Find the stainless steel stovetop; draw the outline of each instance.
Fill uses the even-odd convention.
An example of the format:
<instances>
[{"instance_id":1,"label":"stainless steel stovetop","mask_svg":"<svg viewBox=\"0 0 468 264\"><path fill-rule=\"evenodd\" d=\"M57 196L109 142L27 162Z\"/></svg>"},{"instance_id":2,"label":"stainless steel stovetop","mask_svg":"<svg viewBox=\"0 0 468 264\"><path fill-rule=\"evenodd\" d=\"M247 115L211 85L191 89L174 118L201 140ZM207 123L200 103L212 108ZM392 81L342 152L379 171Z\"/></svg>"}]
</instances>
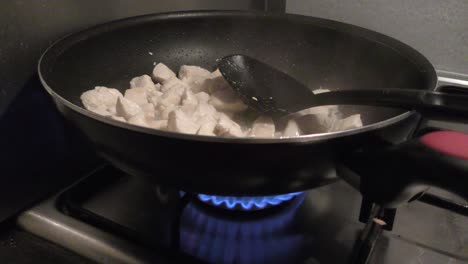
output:
<instances>
[{"instance_id":1,"label":"stainless steel stovetop","mask_svg":"<svg viewBox=\"0 0 468 264\"><path fill-rule=\"evenodd\" d=\"M228 212L222 209L213 209L188 196L183 199L178 191L172 191L156 186L151 186L106 165L92 172L74 185L21 214L17 223L26 230L99 263L189 263L198 262L221 263L347 263L356 252L355 243L365 225L359 221L362 202L359 192L342 181L311 190L278 207L256 212ZM384 231L378 236L368 263L468 263L468 202L437 189L432 189L419 200L407 204L397 209L392 231ZM452 91L454 86L468 88L468 77L440 72L439 86ZM423 123L422 127L435 127L468 131L468 125L428 121Z\"/></svg>"}]
</instances>

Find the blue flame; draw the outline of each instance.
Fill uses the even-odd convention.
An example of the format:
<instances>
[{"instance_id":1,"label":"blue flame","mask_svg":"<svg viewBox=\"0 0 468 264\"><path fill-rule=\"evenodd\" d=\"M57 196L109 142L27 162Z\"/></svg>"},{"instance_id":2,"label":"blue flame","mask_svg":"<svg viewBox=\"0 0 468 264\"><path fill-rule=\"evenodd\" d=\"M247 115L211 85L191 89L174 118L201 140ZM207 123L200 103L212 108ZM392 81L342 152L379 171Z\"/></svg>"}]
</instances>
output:
<instances>
[{"instance_id":1,"label":"blue flame","mask_svg":"<svg viewBox=\"0 0 468 264\"><path fill-rule=\"evenodd\" d=\"M269 207L278 205L284 202L288 201L303 193L301 192L291 193L278 195L268 196L251 196L239 197L221 196L201 194L198 194L198 198L202 201L210 204L215 206L224 207L231 210L238 209L247 211L252 210L256 210L263 209Z\"/></svg>"},{"instance_id":2,"label":"blue flame","mask_svg":"<svg viewBox=\"0 0 468 264\"><path fill-rule=\"evenodd\" d=\"M269 214L259 218L246 218L241 221L227 217L220 217L210 214L191 203L187 205L181 218L180 241L181 250L186 253L209 263L236 264L279 263L301 263L304 256L301 251L309 241L302 233L297 233L297 228L302 220L296 216L302 203L305 199L305 194L296 197L288 206L274 214Z\"/></svg>"}]
</instances>

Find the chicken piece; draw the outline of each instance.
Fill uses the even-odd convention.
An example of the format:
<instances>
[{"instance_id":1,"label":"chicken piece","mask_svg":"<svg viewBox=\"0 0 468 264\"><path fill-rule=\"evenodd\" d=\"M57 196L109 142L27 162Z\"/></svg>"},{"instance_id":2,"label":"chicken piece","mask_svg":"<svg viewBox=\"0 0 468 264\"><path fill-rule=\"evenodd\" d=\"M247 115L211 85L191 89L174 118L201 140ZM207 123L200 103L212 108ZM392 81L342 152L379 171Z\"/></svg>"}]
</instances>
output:
<instances>
[{"instance_id":1,"label":"chicken piece","mask_svg":"<svg viewBox=\"0 0 468 264\"><path fill-rule=\"evenodd\" d=\"M179 108L177 105L170 104L166 104L163 102L159 102L155 108L155 118L158 120L167 120L169 117L169 113Z\"/></svg>"},{"instance_id":2,"label":"chicken piece","mask_svg":"<svg viewBox=\"0 0 468 264\"><path fill-rule=\"evenodd\" d=\"M140 114L144 115L143 111L139 105L123 97L119 97L117 101L116 108L116 114L119 116L123 117L127 120L128 120L132 117Z\"/></svg>"},{"instance_id":3,"label":"chicken piece","mask_svg":"<svg viewBox=\"0 0 468 264\"><path fill-rule=\"evenodd\" d=\"M141 87L135 87L137 88L126 89L124 97L127 99L141 106L148 103L148 101L147 88Z\"/></svg>"},{"instance_id":4,"label":"chicken piece","mask_svg":"<svg viewBox=\"0 0 468 264\"><path fill-rule=\"evenodd\" d=\"M150 127L147 122L145 117L143 113L139 113L139 114L133 116L128 119L128 123L131 123L129 124L145 127Z\"/></svg>"},{"instance_id":5,"label":"chicken piece","mask_svg":"<svg viewBox=\"0 0 468 264\"><path fill-rule=\"evenodd\" d=\"M212 72L209 77L205 80L203 85L204 91L209 91L207 92L212 93L218 90L229 89L231 89L230 85L227 82L224 78L219 70L215 70L217 71Z\"/></svg>"},{"instance_id":6,"label":"chicken piece","mask_svg":"<svg viewBox=\"0 0 468 264\"><path fill-rule=\"evenodd\" d=\"M216 120L219 118L219 114L213 106L209 104L203 103L199 103L196 107L196 108L192 116L195 120L206 117Z\"/></svg>"},{"instance_id":7,"label":"chicken piece","mask_svg":"<svg viewBox=\"0 0 468 264\"><path fill-rule=\"evenodd\" d=\"M158 129L163 130L167 129L168 121L169 120L150 120L152 121L147 121L149 126L150 127L154 129Z\"/></svg>"},{"instance_id":8,"label":"chicken piece","mask_svg":"<svg viewBox=\"0 0 468 264\"><path fill-rule=\"evenodd\" d=\"M194 93L197 93L203 91L207 91L205 88L205 80L209 77L211 73L207 70L197 66L182 65L179 71L179 77L183 82L187 84Z\"/></svg>"},{"instance_id":9,"label":"chicken piece","mask_svg":"<svg viewBox=\"0 0 468 264\"><path fill-rule=\"evenodd\" d=\"M207 70L198 66L184 65L182 65L179 70L179 78L183 80L185 79L198 78L207 78L209 77L211 73Z\"/></svg>"},{"instance_id":10,"label":"chicken piece","mask_svg":"<svg viewBox=\"0 0 468 264\"><path fill-rule=\"evenodd\" d=\"M293 137L300 136L302 132L301 131L297 123L294 119L290 119L287 124L283 132L282 136L285 137Z\"/></svg>"},{"instance_id":11,"label":"chicken piece","mask_svg":"<svg viewBox=\"0 0 468 264\"><path fill-rule=\"evenodd\" d=\"M212 93L210 98L209 103L215 107L218 111L234 113L244 112L248 107L242 101L232 89L219 89Z\"/></svg>"},{"instance_id":12,"label":"chicken piece","mask_svg":"<svg viewBox=\"0 0 468 264\"><path fill-rule=\"evenodd\" d=\"M173 84L169 89L165 90L159 99L159 103L163 102L163 103L167 105L171 104L176 105L180 105L182 99L183 93L184 95L185 90L190 89L185 86L185 85Z\"/></svg>"},{"instance_id":13,"label":"chicken piece","mask_svg":"<svg viewBox=\"0 0 468 264\"><path fill-rule=\"evenodd\" d=\"M330 132L334 132L339 131L352 129L362 127L363 125L360 114L355 114L343 119L336 120L333 124L330 130Z\"/></svg>"},{"instance_id":14,"label":"chicken piece","mask_svg":"<svg viewBox=\"0 0 468 264\"><path fill-rule=\"evenodd\" d=\"M160 91L164 93L175 88L176 87L182 87L186 89L191 89L186 83L182 81L177 78L173 78L162 85Z\"/></svg>"},{"instance_id":15,"label":"chicken piece","mask_svg":"<svg viewBox=\"0 0 468 264\"><path fill-rule=\"evenodd\" d=\"M301 128L304 132L308 134L313 133L320 133L329 131L334 121L341 118L341 114L339 111L338 106L334 105L329 106L320 106L306 109L294 114L296 116Z\"/></svg>"},{"instance_id":16,"label":"chicken piece","mask_svg":"<svg viewBox=\"0 0 468 264\"><path fill-rule=\"evenodd\" d=\"M204 92L198 92L200 93L196 93L195 96L199 102L204 103L208 103L210 98L210 95L208 93Z\"/></svg>"},{"instance_id":17,"label":"chicken piece","mask_svg":"<svg viewBox=\"0 0 468 264\"><path fill-rule=\"evenodd\" d=\"M197 132L198 135L210 136L214 136L216 135L214 131L216 127L217 123L216 119L212 117L208 116L203 116L197 120L197 124L201 126Z\"/></svg>"},{"instance_id":18,"label":"chicken piece","mask_svg":"<svg viewBox=\"0 0 468 264\"><path fill-rule=\"evenodd\" d=\"M215 131L216 135L220 136L231 137L240 137L244 136L244 133L243 133L241 128L237 123L232 120L226 115L221 113L215 128Z\"/></svg>"},{"instance_id":19,"label":"chicken piece","mask_svg":"<svg viewBox=\"0 0 468 264\"><path fill-rule=\"evenodd\" d=\"M116 112L116 107L117 99L123 95L116 89L99 86L97 86L92 90L90 90L83 93L80 98L83 104L86 109L102 115L114 115Z\"/></svg>"},{"instance_id":20,"label":"chicken piece","mask_svg":"<svg viewBox=\"0 0 468 264\"><path fill-rule=\"evenodd\" d=\"M137 77L133 78L130 82L130 87L133 88L144 88L148 91L154 89L155 87L155 85L149 75L144 75Z\"/></svg>"},{"instance_id":21,"label":"chicken piece","mask_svg":"<svg viewBox=\"0 0 468 264\"><path fill-rule=\"evenodd\" d=\"M252 126L252 128L249 134L250 137L272 138L275 136L275 125L271 117L263 116L261 116L255 120Z\"/></svg>"},{"instance_id":22,"label":"chicken piece","mask_svg":"<svg viewBox=\"0 0 468 264\"><path fill-rule=\"evenodd\" d=\"M153 104L151 103L147 103L140 106L142 109L146 118L149 119L155 119L155 108Z\"/></svg>"},{"instance_id":23,"label":"chicken piece","mask_svg":"<svg viewBox=\"0 0 468 264\"><path fill-rule=\"evenodd\" d=\"M182 105L188 105L186 104L193 105L197 105L198 103L198 99L190 89L185 89L184 93L182 95Z\"/></svg>"},{"instance_id":24,"label":"chicken piece","mask_svg":"<svg viewBox=\"0 0 468 264\"><path fill-rule=\"evenodd\" d=\"M163 63L159 63L154 67L153 72L153 76L154 80L160 83L164 84L168 81L176 77L176 74L169 68L164 64Z\"/></svg>"},{"instance_id":25,"label":"chicken piece","mask_svg":"<svg viewBox=\"0 0 468 264\"><path fill-rule=\"evenodd\" d=\"M167 127L170 131L172 131L189 134L196 134L200 126L194 122L181 110L175 110L171 112L170 111L168 120Z\"/></svg>"}]
</instances>

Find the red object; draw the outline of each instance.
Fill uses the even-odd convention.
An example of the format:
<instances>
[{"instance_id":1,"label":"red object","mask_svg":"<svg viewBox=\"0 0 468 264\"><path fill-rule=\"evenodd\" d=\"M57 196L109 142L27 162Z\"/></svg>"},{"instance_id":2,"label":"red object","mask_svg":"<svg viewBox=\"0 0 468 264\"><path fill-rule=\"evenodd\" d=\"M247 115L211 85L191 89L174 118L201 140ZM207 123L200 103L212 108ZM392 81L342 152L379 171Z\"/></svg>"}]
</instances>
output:
<instances>
[{"instance_id":1,"label":"red object","mask_svg":"<svg viewBox=\"0 0 468 264\"><path fill-rule=\"evenodd\" d=\"M435 150L448 155L468 160L468 134L458 132L448 131L438 131L436 132L428 133L420 138L420 141L425 145Z\"/></svg>"}]
</instances>

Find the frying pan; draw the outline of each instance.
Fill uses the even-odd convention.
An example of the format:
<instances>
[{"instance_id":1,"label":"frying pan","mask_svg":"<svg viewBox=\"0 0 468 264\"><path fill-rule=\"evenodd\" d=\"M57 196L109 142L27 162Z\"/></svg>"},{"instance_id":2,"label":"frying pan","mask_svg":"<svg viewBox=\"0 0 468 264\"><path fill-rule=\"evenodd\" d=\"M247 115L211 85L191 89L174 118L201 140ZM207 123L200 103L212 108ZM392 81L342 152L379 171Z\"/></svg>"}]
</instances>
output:
<instances>
[{"instance_id":1,"label":"frying pan","mask_svg":"<svg viewBox=\"0 0 468 264\"><path fill-rule=\"evenodd\" d=\"M184 64L197 65L212 70L216 69L216 60L230 54L245 54L275 66L310 87L333 89L380 88L392 88L396 87L426 90L435 89L436 75L433 67L423 56L409 46L381 34L351 25L323 19L293 15L276 15L253 12L223 11L196 11L141 16L108 23L71 35L53 44L43 55L39 63L39 74L45 88L51 95L61 113L81 130L95 145L98 152L115 166L131 174L146 178L153 182L190 192L226 195L257 195L293 192L315 187L335 181L337 165L342 165L362 175L362 186L372 186L361 190L369 192L374 200L390 204L403 194L410 196L425 189L427 184L440 185L462 195L466 194L459 184L467 184L468 177L452 177L448 183L430 172L427 168L417 168L417 177L403 173L414 169L394 168L398 173L387 177L382 167L368 166L366 154L378 150L395 160L402 156L410 164L419 158L392 153L388 148L404 146L416 127L419 116L416 112L398 109L358 106L340 107L344 117L359 112L365 125L361 128L339 132L315 134L283 139L231 138L208 137L148 129L114 121L85 110L79 100L81 93L99 84L124 91L132 77L151 72L154 62L162 62L175 70ZM376 188L388 190L385 197L371 191ZM448 156L427 147L427 152L435 151L437 156ZM465 163L459 162L458 170L466 169ZM467 152L459 151L460 156Z\"/></svg>"}]
</instances>

